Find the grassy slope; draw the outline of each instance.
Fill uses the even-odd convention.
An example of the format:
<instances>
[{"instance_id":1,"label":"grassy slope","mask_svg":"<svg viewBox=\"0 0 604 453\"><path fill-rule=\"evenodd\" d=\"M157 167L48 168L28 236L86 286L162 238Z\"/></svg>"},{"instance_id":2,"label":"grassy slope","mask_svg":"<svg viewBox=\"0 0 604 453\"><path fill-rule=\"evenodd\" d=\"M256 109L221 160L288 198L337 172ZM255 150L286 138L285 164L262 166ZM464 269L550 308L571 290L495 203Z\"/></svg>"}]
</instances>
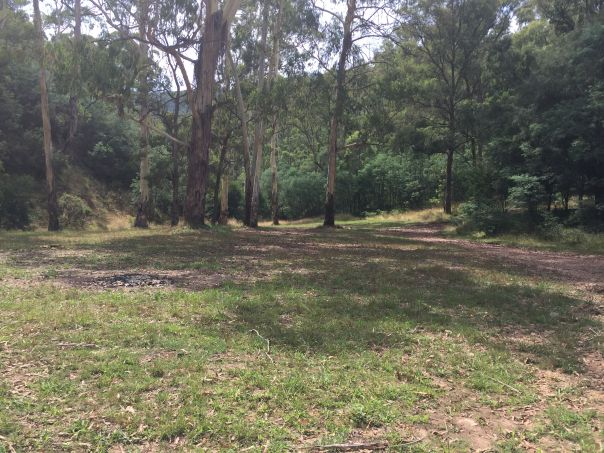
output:
<instances>
[{"instance_id":1,"label":"grassy slope","mask_svg":"<svg viewBox=\"0 0 604 453\"><path fill-rule=\"evenodd\" d=\"M466 450L488 435L492 446L504 450L540 446L547 451L553 445L595 451L601 443L602 414L593 401L593 385L581 359L602 345L602 326L585 295L553 280L528 276L524 270L492 263L450 261L451 244L427 244L381 233L376 222L350 222L345 230L297 229L266 229L256 232L218 228L198 233L164 228L77 233L1 233L0 247L0 450L107 449L117 446L137 450L184 448L284 451L298 446L349 440L387 439L396 451ZM159 272L192 272L222 280L222 286L194 292L186 288L115 291L71 287L66 278L68 268L82 273L143 268Z\"/></svg>"}]
</instances>

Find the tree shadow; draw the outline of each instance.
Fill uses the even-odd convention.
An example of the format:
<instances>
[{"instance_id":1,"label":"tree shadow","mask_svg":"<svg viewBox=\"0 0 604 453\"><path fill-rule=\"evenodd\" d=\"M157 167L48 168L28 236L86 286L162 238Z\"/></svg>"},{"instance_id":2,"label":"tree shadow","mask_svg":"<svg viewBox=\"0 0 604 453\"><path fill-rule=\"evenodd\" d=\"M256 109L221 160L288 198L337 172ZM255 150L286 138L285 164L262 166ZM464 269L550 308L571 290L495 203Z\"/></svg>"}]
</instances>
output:
<instances>
[{"instance_id":1,"label":"tree shadow","mask_svg":"<svg viewBox=\"0 0 604 453\"><path fill-rule=\"evenodd\" d=\"M218 272L225 275L224 291L239 293L241 302L228 308L239 320L228 328L240 333L253 329L261 331L274 345L300 351L312 351L329 354L341 351L379 350L413 343L418 327L436 334L449 330L467 340L532 359L544 367L559 367L569 371L580 370L583 356L593 349L597 338L587 341L590 330L599 331L602 327L591 305L579 297L570 297L538 283L550 281L553 277L533 275L537 280L529 283L523 280L532 272L522 264L494 259L449 243L429 243L400 236L386 234L373 228L328 230L322 229L287 229L233 230L219 228L198 232L150 231L144 234L70 244L66 241L58 248L46 248L53 237L48 235L15 236L19 243L3 245L9 264L22 267L56 265L86 271L141 268L172 270L192 270L199 273ZM480 281L477 271L498 273L514 278L508 283ZM243 274L250 276L249 281L237 278Z\"/></svg>"}]
</instances>

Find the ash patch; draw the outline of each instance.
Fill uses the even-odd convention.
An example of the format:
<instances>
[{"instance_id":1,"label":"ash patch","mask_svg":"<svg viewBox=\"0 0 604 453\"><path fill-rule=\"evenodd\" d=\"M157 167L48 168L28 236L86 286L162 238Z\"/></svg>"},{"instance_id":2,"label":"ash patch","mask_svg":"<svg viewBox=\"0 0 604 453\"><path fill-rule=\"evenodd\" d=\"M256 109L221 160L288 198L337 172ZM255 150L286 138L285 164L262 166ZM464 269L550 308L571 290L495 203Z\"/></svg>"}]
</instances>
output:
<instances>
[{"instance_id":1,"label":"ash patch","mask_svg":"<svg viewBox=\"0 0 604 453\"><path fill-rule=\"evenodd\" d=\"M99 286L105 288L122 288L145 287L164 287L174 285L174 279L164 276L150 274L134 273L125 273L123 274L119 274L96 278L92 283L96 286Z\"/></svg>"}]
</instances>

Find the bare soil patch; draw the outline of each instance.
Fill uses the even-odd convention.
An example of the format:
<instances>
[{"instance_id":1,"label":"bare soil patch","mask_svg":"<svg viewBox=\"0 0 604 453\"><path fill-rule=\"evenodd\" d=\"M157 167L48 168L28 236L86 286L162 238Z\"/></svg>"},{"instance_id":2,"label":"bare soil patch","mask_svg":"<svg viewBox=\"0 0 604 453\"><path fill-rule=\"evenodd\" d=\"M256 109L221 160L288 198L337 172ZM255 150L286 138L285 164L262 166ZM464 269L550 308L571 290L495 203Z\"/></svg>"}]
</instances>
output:
<instances>
[{"instance_id":1,"label":"bare soil patch","mask_svg":"<svg viewBox=\"0 0 604 453\"><path fill-rule=\"evenodd\" d=\"M142 269L125 269L123 270L70 270L60 273L57 279L61 284L78 288L102 290L128 290L181 288L192 290L200 290L218 287L227 279L233 280L222 273L202 271L184 271L174 270L158 272L154 270Z\"/></svg>"}]
</instances>

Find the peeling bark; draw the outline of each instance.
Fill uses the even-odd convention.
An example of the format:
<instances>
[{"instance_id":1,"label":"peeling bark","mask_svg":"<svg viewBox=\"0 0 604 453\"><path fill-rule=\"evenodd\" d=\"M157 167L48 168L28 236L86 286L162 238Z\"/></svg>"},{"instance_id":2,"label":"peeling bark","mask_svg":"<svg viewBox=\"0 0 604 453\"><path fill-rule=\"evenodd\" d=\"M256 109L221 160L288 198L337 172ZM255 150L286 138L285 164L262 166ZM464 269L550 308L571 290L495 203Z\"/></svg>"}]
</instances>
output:
<instances>
[{"instance_id":1,"label":"peeling bark","mask_svg":"<svg viewBox=\"0 0 604 453\"><path fill-rule=\"evenodd\" d=\"M209 153L211 141L211 126L213 111L213 90L215 83L215 76L219 57L224 44L229 25L239 7L240 0L228 0L223 9L219 9L216 0L207 0L204 24L203 44L196 63L196 72L197 87L192 97L192 130L191 145L188 151L187 190L184 206L185 219L188 225L193 228L203 227L205 223L205 198L206 194L209 163Z\"/></svg>"}]
</instances>

